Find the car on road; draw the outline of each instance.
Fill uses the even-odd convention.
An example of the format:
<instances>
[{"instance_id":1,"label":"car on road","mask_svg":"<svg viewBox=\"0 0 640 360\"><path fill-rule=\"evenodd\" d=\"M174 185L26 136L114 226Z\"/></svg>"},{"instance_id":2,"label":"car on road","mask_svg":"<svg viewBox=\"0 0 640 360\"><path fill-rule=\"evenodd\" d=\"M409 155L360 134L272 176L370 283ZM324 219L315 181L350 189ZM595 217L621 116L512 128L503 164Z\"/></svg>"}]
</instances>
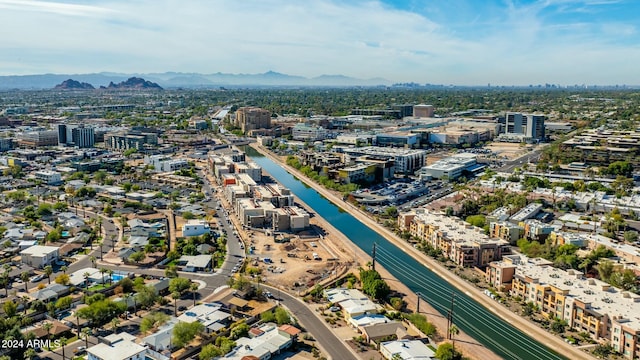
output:
<instances>
[{"instance_id":1,"label":"car on road","mask_svg":"<svg viewBox=\"0 0 640 360\"><path fill-rule=\"evenodd\" d=\"M271 292L267 291L265 291L264 294L267 298L273 299L275 298Z\"/></svg>"},{"instance_id":2,"label":"car on road","mask_svg":"<svg viewBox=\"0 0 640 360\"><path fill-rule=\"evenodd\" d=\"M183 305L184 306L179 306L178 309L178 311L183 311L187 310L187 307Z\"/></svg>"},{"instance_id":3,"label":"car on road","mask_svg":"<svg viewBox=\"0 0 640 360\"><path fill-rule=\"evenodd\" d=\"M86 352L86 346L80 346L73 351L76 355L82 354Z\"/></svg>"},{"instance_id":4,"label":"car on road","mask_svg":"<svg viewBox=\"0 0 640 360\"><path fill-rule=\"evenodd\" d=\"M30 282L35 283L40 281L44 279L45 275L44 274L41 274L34 276L31 278L30 277Z\"/></svg>"},{"instance_id":5,"label":"car on road","mask_svg":"<svg viewBox=\"0 0 640 360\"><path fill-rule=\"evenodd\" d=\"M328 309L332 312L336 312L340 311L340 308L336 306L333 306Z\"/></svg>"}]
</instances>

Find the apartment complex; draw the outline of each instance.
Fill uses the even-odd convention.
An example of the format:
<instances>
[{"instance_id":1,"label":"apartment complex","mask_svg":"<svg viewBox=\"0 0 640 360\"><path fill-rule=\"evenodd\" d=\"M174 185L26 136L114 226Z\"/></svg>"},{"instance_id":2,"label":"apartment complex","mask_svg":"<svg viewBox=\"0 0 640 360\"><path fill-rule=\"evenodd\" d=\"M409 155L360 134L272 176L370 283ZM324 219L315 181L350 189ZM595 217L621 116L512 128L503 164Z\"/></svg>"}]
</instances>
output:
<instances>
[{"instance_id":1,"label":"apartment complex","mask_svg":"<svg viewBox=\"0 0 640 360\"><path fill-rule=\"evenodd\" d=\"M449 217L439 214L431 213L424 209L417 209L407 213L401 214L398 219L400 230L409 231L410 235L427 244L442 251L443 255L459 266L466 267L484 267L493 261L501 259L503 255L512 253L509 243L501 239L491 238L484 234L483 230L473 226L455 217Z\"/></svg>"},{"instance_id":2,"label":"apartment complex","mask_svg":"<svg viewBox=\"0 0 640 360\"><path fill-rule=\"evenodd\" d=\"M292 129L292 136L294 140L307 141L320 141L325 139L327 135L326 131L323 127L310 125L305 123L297 123Z\"/></svg>"},{"instance_id":3,"label":"apartment complex","mask_svg":"<svg viewBox=\"0 0 640 360\"><path fill-rule=\"evenodd\" d=\"M589 163L606 164L616 161L628 161L636 165L640 164L638 155L640 154L640 132L636 131L619 131L595 129L591 129L583 132L562 143L561 148L566 151L571 150L575 151L580 157L580 161Z\"/></svg>"},{"instance_id":4,"label":"apartment complex","mask_svg":"<svg viewBox=\"0 0 640 360\"><path fill-rule=\"evenodd\" d=\"M255 107L240 107L236 112L235 125L241 129L243 133L248 134L251 130L262 129L267 129L271 128L271 113L267 110L261 108Z\"/></svg>"},{"instance_id":5,"label":"apartment complex","mask_svg":"<svg viewBox=\"0 0 640 360\"><path fill-rule=\"evenodd\" d=\"M525 301L534 303L542 315L551 319L561 319L566 321L569 326L579 332L586 332L595 340L608 342L627 359L637 359L640 354L640 316L640 295L619 289L599 280L585 277L581 272L572 269L565 271L520 255L520 259L513 259L512 264L516 268L511 280L510 294L521 298ZM502 277L502 279L493 281L508 282L509 273ZM494 266L492 263L491 268L504 270L509 268L503 266Z\"/></svg>"}]
</instances>

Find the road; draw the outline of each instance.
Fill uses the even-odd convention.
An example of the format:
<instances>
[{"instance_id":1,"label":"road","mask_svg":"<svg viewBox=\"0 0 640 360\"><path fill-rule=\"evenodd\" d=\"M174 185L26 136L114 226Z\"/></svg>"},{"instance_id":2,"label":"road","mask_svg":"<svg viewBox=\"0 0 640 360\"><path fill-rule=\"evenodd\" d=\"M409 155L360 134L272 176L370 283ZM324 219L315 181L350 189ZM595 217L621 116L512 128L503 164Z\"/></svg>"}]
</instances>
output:
<instances>
[{"instance_id":1,"label":"road","mask_svg":"<svg viewBox=\"0 0 640 360\"><path fill-rule=\"evenodd\" d=\"M235 235L233 222L229 221L229 211L222 209L217 198L218 194L208 181L206 176L201 172L200 174L204 180L203 189L206 199L203 205L211 209L217 209L217 214L220 218L220 230L227 234L227 256L221 268L214 273L203 273L179 272L179 276L190 279L204 285L197 290L196 301L204 299L212 294L217 288L226 285L233 268L245 257L244 243ZM352 354L344 342L340 339L300 300L293 296L274 288L270 288L274 294L278 293L281 299L281 303L286 306L320 345L321 349L333 359L347 359L344 354ZM164 277L164 270L152 268L140 268L135 266L115 265L100 260L100 247L95 247L93 251L68 266L68 273L94 266L91 261L91 256L96 258L96 267L122 271L128 271L140 275L149 275L159 277ZM122 239L122 229L109 218L97 213L85 210L82 214L86 217L101 217L104 232L103 251L112 251L112 238L118 240ZM178 300L177 307L189 307L193 305L193 298L191 293L187 293L182 299ZM84 345L84 341L79 340L65 346L65 354L68 358L78 346ZM49 358L55 360L62 360L62 351L59 349L54 352L48 352L40 354L41 358ZM120 328L132 322L139 324L140 318L135 315L132 320L122 323ZM93 337L89 339L89 346L97 343L97 338ZM174 307L173 302L164 307L169 311L173 311ZM52 275L52 279L62 273L57 267L57 272ZM39 283L29 283L32 288Z\"/></svg>"},{"instance_id":2,"label":"road","mask_svg":"<svg viewBox=\"0 0 640 360\"><path fill-rule=\"evenodd\" d=\"M502 172L513 172L514 168L521 167L526 164L531 163L536 163L539 161L543 148L538 147L537 149L511 161L507 161L504 166L497 169L497 171Z\"/></svg>"},{"instance_id":3,"label":"road","mask_svg":"<svg viewBox=\"0 0 640 360\"><path fill-rule=\"evenodd\" d=\"M316 314L305 304L299 299L287 293L283 292L276 288L261 284L263 287L267 289L279 299L280 303L287 307L292 314L297 318L299 322L318 342L323 351L332 359L336 360L357 359L350 348L346 345L344 341L338 338Z\"/></svg>"}]
</instances>

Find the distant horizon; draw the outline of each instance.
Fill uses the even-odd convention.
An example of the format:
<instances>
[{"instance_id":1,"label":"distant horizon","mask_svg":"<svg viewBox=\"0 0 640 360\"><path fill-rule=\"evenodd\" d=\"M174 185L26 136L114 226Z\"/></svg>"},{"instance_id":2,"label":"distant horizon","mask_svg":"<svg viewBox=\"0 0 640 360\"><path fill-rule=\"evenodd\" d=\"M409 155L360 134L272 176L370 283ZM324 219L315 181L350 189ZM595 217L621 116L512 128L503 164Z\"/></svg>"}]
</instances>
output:
<instances>
[{"instance_id":1,"label":"distant horizon","mask_svg":"<svg viewBox=\"0 0 640 360\"><path fill-rule=\"evenodd\" d=\"M372 81L381 80L385 83L362 85L348 85L334 84L338 87L359 86L371 87L382 86L394 86L399 87L404 85L410 87L409 85L424 87L432 86L439 87L499 88L557 88L561 89L568 88L628 88L632 89L640 88L640 84L589 84L585 83L565 84L554 83L502 84L493 83L481 84L425 83L414 82L393 81L389 79L376 78L362 79L343 74L323 74L309 77L269 70L261 73L231 73L215 72L205 73L176 71L137 73L127 73L104 71L85 73L44 73L0 75L0 89L3 89L2 78L17 77L25 78L30 77L48 76L65 77L62 81L71 79L81 82L87 82L77 77L100 75L115 77L120 77L125 80L131 77L142 77L148 80L162 84L163 80L151 78L145 78L145 76L159 76L172 74L181 75L201 75L205 76L216 75L245 76L261 76L274 73L286 77L299 78L307 80L319 79L325 77L344 77L355 80ZM326 87L333 85L293 84L279 83L267 84L258 83L252 84L244 83L232 84L234 83L223 84L210 83L212 84L192 84L193 87L198 86L202 87L211 86L271 86L275 87L282 86ZM97 83L88 82L97 88L107 85L109 81L114 81L114 78ZM183 85L168 86L170 87L185 87Z\"/></svg>"},{"instance_id":2,"label":"distant horizon","mask_svg":"<svg viewBox=\"0 0 640 360\"><path fill-rule=\"evenodd\" d=\"M154 0L0 0L0 30L13 36L0 37L0 75L120 73L161 73L167 71L190 73L262 74L269 70L311 78L327 74L339 74L359 79L383 78L392 83L450 84L455 86L521 84L558 84L565 86L580 84L639 84L640 43L639 24L635 14L640 13L640 2L631 0L460 0L425 2L410 0L311 0L299 3L285 0L233 0L189 1L167 0L159 4Z\"/></svg>"}]
</instances>

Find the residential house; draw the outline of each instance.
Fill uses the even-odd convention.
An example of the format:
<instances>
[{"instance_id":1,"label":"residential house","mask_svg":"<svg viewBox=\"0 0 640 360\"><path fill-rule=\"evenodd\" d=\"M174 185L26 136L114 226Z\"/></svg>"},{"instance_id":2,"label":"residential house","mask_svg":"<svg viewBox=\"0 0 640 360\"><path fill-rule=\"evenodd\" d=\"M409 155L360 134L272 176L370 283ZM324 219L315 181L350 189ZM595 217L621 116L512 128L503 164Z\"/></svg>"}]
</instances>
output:
<instances>
[{"instance_id":1,"label":"residential house","mask_svg":"<svg viewBox=\"0 0 640 360\"><path fill-rule=\"evenodd\" d=\"M59 247L49 246L35 245L25 249L20 252L21 258L22 263L31 266L35 268L42 268L58 260L59 256Z\"/></svg>"},{"instance_id":2,"label":"residential house","mask_svg":"<svg viewBox=\"0 0 640 360\"><path fill-rule=\"evenodd\" d=\"M395 360L399 359L404 360L436 360L435 352L420 340L398 340L385 342L380 344L380 351L386 360Z\"/></svg>"}]
</instances>

